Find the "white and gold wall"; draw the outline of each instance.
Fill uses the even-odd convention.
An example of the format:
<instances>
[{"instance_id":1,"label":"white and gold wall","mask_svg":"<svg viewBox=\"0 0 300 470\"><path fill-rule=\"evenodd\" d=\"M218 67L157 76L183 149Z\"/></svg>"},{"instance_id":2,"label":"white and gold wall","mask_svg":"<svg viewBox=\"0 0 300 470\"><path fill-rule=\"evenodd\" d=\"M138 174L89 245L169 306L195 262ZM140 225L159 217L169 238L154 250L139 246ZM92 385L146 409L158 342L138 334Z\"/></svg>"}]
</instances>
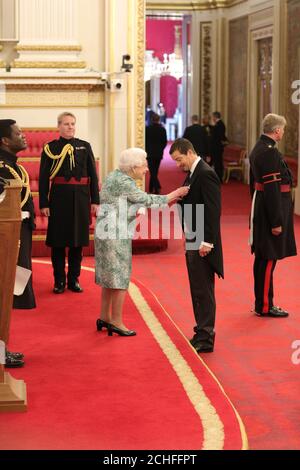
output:
<instances>
[{"instance_id":1,"label":"white and gold wall","mask_svg":"<svg viewBox=\"0 0 300 470\"><path fill-rule=\"evenodd\" d=\"M293 44L300 44L296 18L300 8L298 0L81 0L0 0L0 116L16 118L22 127L54 127L58 113L67 109L74 112L78 119L78 136L91 141L96 157L101 158L102 177L115 167L120 152L127 146L144 146L144 80L145 14L179 12L190 14L192 18L192 113L206 114L215 110L221 111L227 125L231 141L244 146L249 150L257 138L258 118L257 101L258 91L257 68L258 43L260 38L273 37L273 78L272 111L287 115L290 127L286 140L286 147L292 156L297 157L298 145L299 110L290 103L291 74L300 69L300 55L294 51ZM120 74L124 54L130 54L133 72ZM107 87L107 82L121 79L121 91ZM3 98L3 83L6 91ZM293 28L288 25L294 21Z\"/></svg>"},{"instance_id":2,"label":"white and gold wall","mask_svg":"<svg viewBox=\"0 0 300 470\"><path fill-rule=\"evenodd\" d=\"M15 118L20 126L34 128L55 128L57 114L68 109L76 115L78 136L91 142L96 157L101 159L101 170L102 176L115 167L120 151L129 146L144 146L144 85L143 78L144 56L144 34L145 0L0 0L0 118ZM134 67L131 73L121 73L122 55L130 54ZM119 80L122 84L121 91L107 86L112 80Z\"/></svg>"}]
</instances>

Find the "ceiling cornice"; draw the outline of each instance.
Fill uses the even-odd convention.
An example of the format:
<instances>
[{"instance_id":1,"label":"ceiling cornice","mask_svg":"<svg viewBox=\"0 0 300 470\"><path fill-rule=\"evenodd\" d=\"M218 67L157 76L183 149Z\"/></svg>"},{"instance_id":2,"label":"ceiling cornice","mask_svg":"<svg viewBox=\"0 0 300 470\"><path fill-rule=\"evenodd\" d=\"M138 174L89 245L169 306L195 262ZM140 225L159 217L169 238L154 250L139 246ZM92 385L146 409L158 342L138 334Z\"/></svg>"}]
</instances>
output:
<instances>
[{"instance_id":1,"label":"ceiling cornice","mask_svg":"<svg viewBox=\"0 0 300 470\"><path fill-rule=\"evenodd\" d=\"M238 4L247 2L244 0L185 0L168 2L164 0L158 1L146 0L146 6L147 10L152 10L175 11L192 11L209 10L221 8L229 8Z\"/></svg>"}]
</instances>

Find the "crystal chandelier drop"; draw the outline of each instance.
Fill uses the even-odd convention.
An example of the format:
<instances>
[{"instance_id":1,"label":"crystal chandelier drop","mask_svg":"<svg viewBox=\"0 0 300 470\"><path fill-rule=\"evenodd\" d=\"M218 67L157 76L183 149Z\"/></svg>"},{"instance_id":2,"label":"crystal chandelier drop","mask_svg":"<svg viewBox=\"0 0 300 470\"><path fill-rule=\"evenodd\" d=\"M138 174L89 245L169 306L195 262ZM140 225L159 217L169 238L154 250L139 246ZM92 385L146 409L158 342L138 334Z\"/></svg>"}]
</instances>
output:
<instances>
[{"instance_id":1,"label":"crystal chandelier drop","mask_svg":"<svg viewBox=\"0 0 300 470\"><path fill-rule=\"evenodd\" d=\"M170 54L164 53L163 56L163 63L156 57L154 57L154 50L147 50L145 54L145 81L147 81L154 77L159 77L168 75L174 77L179 81L183 76L184 68L181 49L181 26L177 25L175 27L175 45L174 52Z\"/></svg>"}]
</instances>

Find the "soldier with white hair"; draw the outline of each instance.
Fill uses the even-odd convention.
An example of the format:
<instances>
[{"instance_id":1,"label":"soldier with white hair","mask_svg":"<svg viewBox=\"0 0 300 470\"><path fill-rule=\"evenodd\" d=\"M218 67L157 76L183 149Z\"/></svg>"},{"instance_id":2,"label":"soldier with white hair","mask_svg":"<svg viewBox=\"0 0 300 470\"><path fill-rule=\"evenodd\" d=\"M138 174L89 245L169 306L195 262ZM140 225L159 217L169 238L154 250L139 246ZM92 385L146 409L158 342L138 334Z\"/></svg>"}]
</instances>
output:
<instances>
[{"instance_id":1,"label":"soldier with white hair","mask_svg":"<svg viewBox=\"0 0 300 470\"><path fill-rule=\"evenodd\" d=\"M274 114L267 114L264 119L262 125L263 132L249 156L250 164L250 184L252 197L251 226L250 242L252 252L255 256L254 269L255 314L259 316L282 317L288 317L288 312L279 307L273 306L273 274L277 260L296 255L296 247L293 222L293 204L291 195L292 183L292 175L283 157L275 145L283 138L286 122L285 117Z\"/></svg>"}]
</instances>

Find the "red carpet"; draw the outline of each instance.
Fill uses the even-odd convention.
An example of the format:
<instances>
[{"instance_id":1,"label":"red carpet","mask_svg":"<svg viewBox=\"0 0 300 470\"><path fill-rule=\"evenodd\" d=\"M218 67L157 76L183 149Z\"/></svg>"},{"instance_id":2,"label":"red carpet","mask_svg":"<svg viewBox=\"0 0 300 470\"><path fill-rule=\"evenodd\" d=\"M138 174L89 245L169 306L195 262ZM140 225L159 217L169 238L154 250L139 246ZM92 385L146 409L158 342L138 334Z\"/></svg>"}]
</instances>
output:
<instances>
[{"instance_id":1,"label":"red carpet","mask_svg":"<svg viewBox=\"0 0 300 470\"><path fill-rule=\"evenodd\" d=\"M155 449L242 449L247 443L239 418L220 386L180 332L147 289L138 283L131 285L130 294L126 301L126 323L139 333L135 338L108 337L106 332L95 332L95 321L99 310L100 290L94 283L94 274L91 269L82 271L81 281L86 291L82 294L75 294L68 291L59 297L51 294L52 278L51 265L34 263L34 277L38 308L31 311L13 311L10 348L24 351L26 355L26 368L10 371L15 378L21 378L27 383L28 399L28 411L24 413L11 413L1 414L0 431L0 449Z\"/></svg>"},{"instance_id":2,"label":"red carpet","mask_svg":"<svg viewBox=\"0 0 300 470\"><path fill-rule=\"evenodd\" d=\"M275 293L275 302L288 310L291 315L286 319L258 318L251 313L254 299L252 269L253 261L247 241L249 236L248 221L250 203L248 187L231 179L228 184L222 186L222 230L225 270L225 280L216 282L217 311L215 352L202 357L221 382L240 414L245 425L250 449L300 449L300 402L299 398L300 382L299 365L292 363L292 356L295 351L292 347L293 342L300 339L300 306L299 285L300 257L294 257L279 262L274 273ZM158 254L134 256L133 275L146 285L157 297L179 327L187 337L191 337L194 323L182 243L178 241L170 241L168 251ZM183 180L181 171L175 169L169 158L164 158L160 176L163 193L175 187ZM296 239L300 250L300 217L295 217Z\"/></svg>"}]
</instances>

